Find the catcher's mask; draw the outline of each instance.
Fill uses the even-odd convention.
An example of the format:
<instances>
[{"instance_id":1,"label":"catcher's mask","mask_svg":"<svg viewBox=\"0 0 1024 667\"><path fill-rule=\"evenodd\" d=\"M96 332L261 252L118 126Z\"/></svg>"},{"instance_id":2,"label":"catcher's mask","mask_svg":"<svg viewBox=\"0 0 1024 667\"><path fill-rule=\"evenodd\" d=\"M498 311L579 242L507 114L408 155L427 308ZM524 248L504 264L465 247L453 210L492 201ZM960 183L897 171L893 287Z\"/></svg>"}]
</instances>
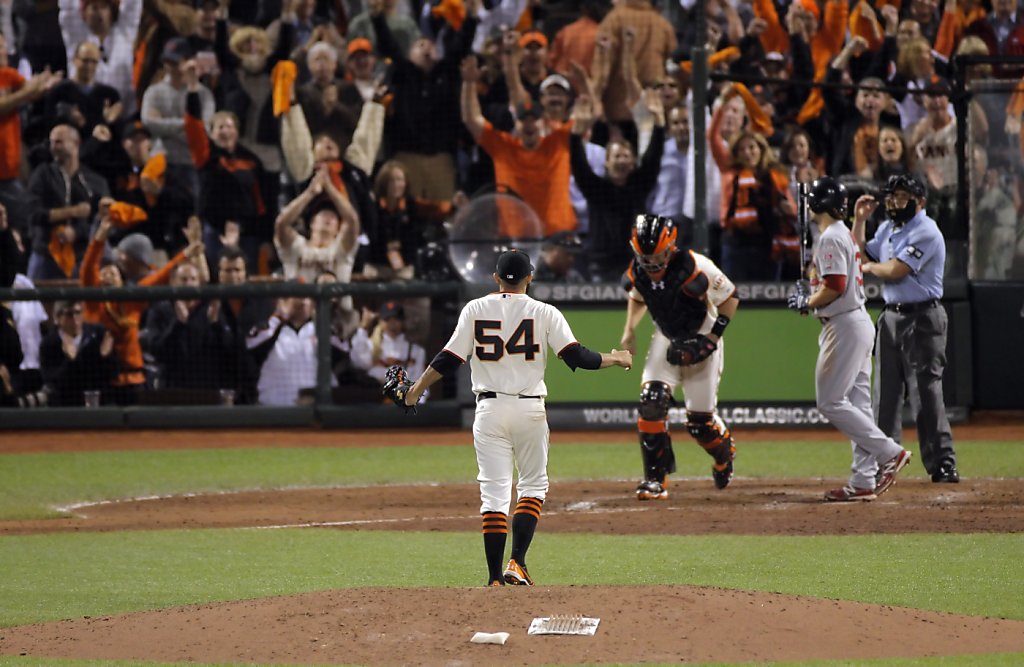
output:
<instances>
[{"instance_id":1,"label":"catcher's mask","mask_svg":"<svg viewBox=\"0 0 1024 667\"><path fill-rule=\"evenodd\" d=\"M811 184L808 194L808 203L811 211L815 213L826 213L838 220L845 220L847 213L847 188L837 180L827 175L817 179Z\"/></svg>"},{"instance_id":2,"label":"catcher's mask","mask_svg":"<svg viewBox=\"0 0 1024 667\"><path fill-rule=\"evenodd\" d=\"M916 213L919 204L923 206L927 193L925 185L917 178L910 174L891 175L883 189L885 200L886 211L896 226L901 226L910 220Z\"/></svg>"},{"instance_id":3,"label":"catcher's mask","mask_svg":"<svg viewBox=\"0 0 1024 667\"><path fill-rule=\"evenodd\" d=\"M632 249L642 269L648 273L653 274L664 271L676 250L676 241L678 234L678 230L671 218L650 214L639 214L635 221L630 243Z\"/></svg>"}]
</instances>

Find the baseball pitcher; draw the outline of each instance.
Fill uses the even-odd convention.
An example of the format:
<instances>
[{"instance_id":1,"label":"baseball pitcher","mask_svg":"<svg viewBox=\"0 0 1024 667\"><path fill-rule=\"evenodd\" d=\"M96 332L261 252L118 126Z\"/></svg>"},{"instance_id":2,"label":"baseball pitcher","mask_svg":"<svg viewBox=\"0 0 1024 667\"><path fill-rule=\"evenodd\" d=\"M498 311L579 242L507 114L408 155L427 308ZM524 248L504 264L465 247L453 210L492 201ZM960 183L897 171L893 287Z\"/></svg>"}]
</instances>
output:
<instances>
[{"instance_id":1,"label":"baseball pitcher","mask_svg":"<svg viewBox=\"0 0 1024 667\"><path fill-rule=\"evenodd\" d=\"M562 313L555 306L537 301L526 294L534 268L526 252L512 249L500 255L493 276L500 290L465 304L453 335L416 382L409 385L400 366L392 367L383 393L405 409L415 405L429 386L458 369L466 360L470 360L472 388L477 400L473 431L480 488L483 539L488 571L488 586L534 585L526 567L526 558L549 486L547 472L549 434L545 406L546 389L544 377L549 347L572 369L598 370L612 366L632 367L632 354L628 351L594 352L578 343ZM514 467L518 468L517 501L513 512L511 558L503 570Z\"/></svg>"}]
</instances>

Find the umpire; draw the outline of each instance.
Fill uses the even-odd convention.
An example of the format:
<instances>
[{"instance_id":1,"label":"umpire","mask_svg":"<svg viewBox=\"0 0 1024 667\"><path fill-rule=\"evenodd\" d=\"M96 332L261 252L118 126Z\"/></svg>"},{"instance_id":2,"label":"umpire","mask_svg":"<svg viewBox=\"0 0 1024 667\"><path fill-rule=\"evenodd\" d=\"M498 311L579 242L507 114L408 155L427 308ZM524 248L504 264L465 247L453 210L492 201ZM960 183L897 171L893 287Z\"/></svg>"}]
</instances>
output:
<instances>
[{"instance_id":1,"label":"umpire","mask_svg":"<svg viewBox=\"0 0 1024 667\"><path fill-rule=\"evenodd\" d=\"M944 407L942 380L946 359L947 313L942 305L945 244L937 223L925 213L926 187L916 176L905 174L890 177L883 191L888 219L881 225L871 241L865 242L865 223L879 203L870 195L861 196L855 204L853 235L868 261L862 264L863 273L875 275L882 280L885 305L877 323L875 407L878 425L888 435L899 442L904 395L909 395L917 426L921 459L933 482L958 483L959 479L951 431Z\"/></svg>"}]
</instances>

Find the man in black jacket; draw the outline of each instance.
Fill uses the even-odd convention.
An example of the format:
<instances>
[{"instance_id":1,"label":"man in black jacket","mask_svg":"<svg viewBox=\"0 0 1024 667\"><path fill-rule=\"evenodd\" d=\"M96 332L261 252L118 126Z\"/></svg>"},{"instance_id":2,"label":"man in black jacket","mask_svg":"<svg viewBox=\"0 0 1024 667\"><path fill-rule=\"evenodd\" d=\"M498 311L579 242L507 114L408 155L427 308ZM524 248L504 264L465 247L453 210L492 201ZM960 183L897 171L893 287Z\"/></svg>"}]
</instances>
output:
<instances>
[{"instance_id":1,"label":"man in black jacket","mask_svg":"<svg viewBox=\"0 0 1024 667\"><path fill-rule=\"evenodd\" d=\"M117 358L113 354L114 338L103 326L84 322L82 302L59 301L54 304L54 314L58 323L44 338L40 347L40 365L45 387L49 392L51 405L67 406L82 405L85 391L94 390L102 391L108 388L117 370Z\"/></svg>"},{"instance_id":2,"label":"man in black jacket","mask_svg":"<svg viewBox=\"0 0 1024 667\"><path fill-rule=\"evenodd\" d=\"M230 333L231 349L225 376L223 388L235 388L237 392L236 403L250 404L256 402L257 392L256 387L259 374L259 367L246 349L246 337L254 331L273 314L275 305L273 300L248 297L239 299L221 299L219 318ZM243 284L247 283L247 268L245 253L235 245L222 247L217 263L217 282L222 285Z\"/></svg>"},{"instance_id":3,"label":"man in black jacket","mask_svg":"<svg viewBox=\"0 0 1024 667\"><path fill-rule=\"evenodd\" d=\"M438 201L449 201L455 192L455 169L454 156L461 125L459 105L461 82L459 63L470 50L478 21L472 12L468 13L459 31L444 30L444 56L439 58L438 47L430 39L422 38L415 41L407 54L400 50L387 23L381 2L372 16L372 24L376 33L379 58L392 58L390 74L390 87L394 94L386 129L395 157L406 167L411 182L416 189L412 195Z\"/></svg>"},{"instance_id":4,"label":"man in black jacket","mask_svg":"<svg viewBox=\"0 0 1024 667\"><path fill-rule=\"evenodd\" d=\"M73 277L89 240L89 226L101 198L110 195L107 183L100 175L80 163L79 156L80 137L75 129L67 125L59 125L51 129L49 141L53 162L41 165L33 171L29 184L32 213L32 252L29 265L29 277L33 279L63 279Z\"/></svg>"},{"instance_id":5,"label":"man in black jacket","mask_svg":"<svg viewBox=\"0 0 1024 667\"><path fill-rule=\"evenodd\" d=\"M583 136L594 124L593 103L587 98L581 97L574 106L572 134L570 142L572 174L587 203L590 220L588 252L590 278L597 282L617 282L629 264L631 257L629 242L633 221L637 215L644 212L648 195L657 182L665 141L665 119L660 97L648 90L645 95L646 107L656 121L649 144L638 166L632 145L624 140L610 141L607 147L606 177L596 176L588 163L583 143Z\"/></svg>"},{"instance_id":6,"label":"man in black jacket","mask_svg":"<svg viewBox=\"0 0 1024 667\"><path fill-rule=\"evenodd\" d=\"M196 299L165 301L153 305L147 313L145 329L141 335L141 341L161 367L161 388L188 389L211 389L232 388L234 384L232 355L234 343L234 333L221 314L222 306L221 300L205 301ZM198 287L201 283L198 267L184 262L175 269L170 282L171 286Z\"/></svg>"}]
</instances>

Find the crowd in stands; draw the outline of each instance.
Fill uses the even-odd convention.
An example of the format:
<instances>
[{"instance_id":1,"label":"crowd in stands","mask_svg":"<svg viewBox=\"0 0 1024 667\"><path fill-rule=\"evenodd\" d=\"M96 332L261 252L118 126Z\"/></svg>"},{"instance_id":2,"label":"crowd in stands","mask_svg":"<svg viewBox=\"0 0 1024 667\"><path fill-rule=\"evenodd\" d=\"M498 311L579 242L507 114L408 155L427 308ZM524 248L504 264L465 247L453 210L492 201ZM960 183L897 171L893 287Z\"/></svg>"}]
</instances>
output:
<instances>
[{"instance_id":1,"label":"crowd in stands","mask_svg":"<svg viewBox=\"0 0 1024 667\"><path fill-rule=\"evenodd\" d=\"M425 278L424 251L445 237L445 223L488 192L520 198L541 220L544 250L537 261L540 280L616 282L629 261L628 234L636 214L650 212L675 218L686 240L694 238L695 113L705 114L708 253L733 280L781 280L799 274L796 186L825 174L841 177L855 194L871 191L893 174L916 172L929 184L928 208L949 241L967 241L971 233L958 213L957 125L967 122L972 141L970 199L990 223L976 231L981 278L1024 276L1020 127L1024 92L971 99L967 119L954 113L951 58L956 55L1024 56L1024 10L1013 0L801 0L707 0L707 47L713 78L706 108L694 110L691 80L696 2L625 0L30 0L0 3L0 275L2 286L76 282L84 285L240 283L268 276L310 282L390 281ZM132 404L143 387L215 389L231 385L241 403L290 404L315 381L316 353L311 300L236 300L27 304L4 309L3 394L7 403L81 403L81 391L101 386L109 403ZM404 336L405 311L345 297L331 304L338 377L355 372L372 380L395 358L423 365ZM1019 82L1024 65L972 65L961 77ZM504 237L534 234L500 206L492 212Z\"/></svg>"}]
</instances>

